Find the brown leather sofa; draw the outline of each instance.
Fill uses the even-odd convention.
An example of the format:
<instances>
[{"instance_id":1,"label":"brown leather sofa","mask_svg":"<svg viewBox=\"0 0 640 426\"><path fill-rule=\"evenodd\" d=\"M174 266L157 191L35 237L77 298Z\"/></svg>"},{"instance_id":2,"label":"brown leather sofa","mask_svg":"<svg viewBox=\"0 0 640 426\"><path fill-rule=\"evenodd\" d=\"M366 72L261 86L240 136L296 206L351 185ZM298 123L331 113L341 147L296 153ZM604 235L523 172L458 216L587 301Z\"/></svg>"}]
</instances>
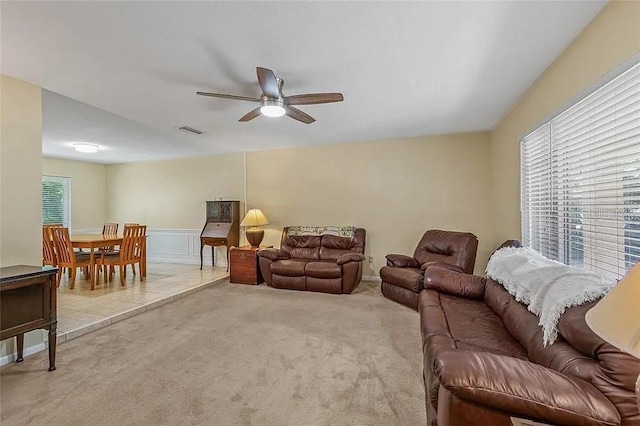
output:
<instances>
[{"instance_id":1,"label":"brown leather sofa","mask_svg":"<svg viewBox=\"0 0 640 426\"><path fill-rule=\"evenodd\" d=\"M356 228L353 238L340 237L331 235L313 236L288 236L289 227L285 227L282 234L281 245L280 249L271 248L258 251L259 266L266 283L275 288L313 291L331 293L351 293L361 280L363 267L366 231L362 228Z\"/></svg>"},{"instance_id":2,"label":"brown leather sofa","mask_svg":"<svg viewBox=\"0 0 640 426\"><path fill-rule=\"evenodd\" d=\"M544 347L542 333L537 317L492 279L455 272L434 265L425 270L425 289L419 296L419 306L423 346L427 417L429 425L476 425L509 426L511 416L556 425L640 425L640 417L634 394L634 384L640 372L640 361L608 344L591 331L583 317L596 301L567 309L558 322L558 338L554 344ZM518 244L512 240L507 245Z\"/></svg>"},{"instance_id":3,"label":"brown leather sofa","mask_svg":"<svg viewBox=\"0 0 640 426\"><path fill-rule=\"evenodd\" d=\"M424 270L429 266L437 263L457 271L468 273L472 273L474 268L478 243L477 237L472 233L436 230L429 230L423 235L416 248L412 257L400 254L390 254L386 256L387 265L380 269L381 285L381 291L384 296L390 299L416 310L418 309L418 297L423 288L423 278Z\"/></svg>"}]
</instances>

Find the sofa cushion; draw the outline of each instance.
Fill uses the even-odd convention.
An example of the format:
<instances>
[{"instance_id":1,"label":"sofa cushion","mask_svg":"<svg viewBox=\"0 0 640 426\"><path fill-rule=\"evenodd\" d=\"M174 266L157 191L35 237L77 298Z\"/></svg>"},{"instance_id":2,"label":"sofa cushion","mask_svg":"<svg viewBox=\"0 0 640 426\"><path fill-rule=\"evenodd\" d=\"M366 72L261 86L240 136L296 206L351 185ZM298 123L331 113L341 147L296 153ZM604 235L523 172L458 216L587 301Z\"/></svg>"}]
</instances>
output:
<instances>
[{"instance_id":1,"label":"sofa cushion","mask_svg":"<svg viewBox=\"0 0 640 426\"><path fill-rule=\"evenodd\" d=\"M528 311L526 306L518 302L499 284L489 277L485 282L485 286L484 301L502 320L506 327L514 338L526 349L541 330L538 324L538 319L535 315ZM543 339L540 339L541 344Z\"/></svg>"},{"instance_id":2,"label":"sofa cushion","mask_svg":"<svg viewBox=\"0 0 640 426\"><path fill-rule=\"evenodd\" d=\"M316 236L285 236L282 241L281 246L281 250L287 254L291 259L318 260L319 258L319 250L322 237Z\"/></svg>"},{"instance_id":3,"label":"sofa cushion","mask_svg":"<svg viewBox=\"0 0 640 426\"><path fill-rule=\"evenodd\" d=\"M341 278L341 268L336 262L324 261L313 261L306 263L305 270L304 270L306 275L311 277L318 278L325 278L329 279L336 278Z\"/></svg>"},{"instance_id":4,"label":"sofa cushion","mask_svg":"<svg viewBox=\"0 0 640 426\"><path fill-rule=\"evenodd\" d=\"M272 281L272 285L274 288L294 290L307 290L306 285L306 276L293 276L273 275Z\"/></svg>"},{"instance_id":5,"label":"sofa cushion","mask_svg":"<svg viewBox=\"0 0 640 426\"><path fill-rule=\"evenodd\" d=\"M446 321L444 325L452 341L453 347L458 349L483 351L515 357L522 359L528 359L526 351L511 335L507 330L501 318L494 313L482 300L469 299L452 296L434 291L423 291L424 298L437 298ZM428 336L432 325L427 321L422 321L423 336ZM443 323L437 326L442 327Z\"/></svg>"},{"instance_id":6,"label":"sofa cushion","mask_svg":"<svg viewBox=\"0 0 640 426\"><path fill-rule=\"evenodd\" d=\"M481 300L460 298L440 293L435 290L428 289L421 292L419 298L419 306L423 346L425 383L428 401L437 409L439 383L434 374L433 368L439 352L450 350L471 350L488 352L513 356L523 359L527 359L526 351L508 334L500 318Z\"/></svg>"},{"instance_id":7,"label":"sofa cushion","mask_svg":"<svg viewBox=\"0 0 640 426\"><path fill-rule=\"evenodd\" d=\"M423 288L423 276L422 271L418 268L395 268L397 267L384 266L380 271L380 276L382 281L398 286L417 293Z\"/></svg>"},{"instance_id":8,"label":"sofa cushion","mask_svg":"<svg viewBox=\"0 0 640 426\"><path fill-rule=\"evenodd\" d=\"M578 351L564 340L561 334L553 345L544 346L543 342L542 329L538 324L539 320L537 316L528 311L525 305L516 301L503 287L490 278L486 279L484 300L501 319L510 333L525 349L530 360L545 367L551 368L563 373L579 377L588 381L595 371L597 364L595 360Z\"/></svg>"},{"instance_id":9,"label":"sofa cushion","mask_svg":"<svg viewBox=\"0 0 640 426\"><path fill-rule=\"evenodd\" d=\"M344 254L349 253L364 253L366 233L363 228L356 228L353 238L349 238L330 235L325 235L322 237L321 246L319 250L319 258L322 260L335 260Z\"/></svg>"},{"instance_id":10,"label":"sofa cushion","mask_svg":"<svg viewBox=\"0 0 640 426\"><path fill-rule=\"evenodd\" d=\"M477 238L474 234L461 232L434 230L429 230L423 236L415 250L413 257L421 264L428 262L440 262L458 266L465 272L472 273L474 268L478 242Z\"/></svg>"},{"instance_id":11,"label":"sofa cushion","mask_svg":"<svg viewBox=\"0 0 640 426\"><path fill-rule=\"evenodd\" d=\"M528 418L543 419L554 424L588 425L599 426L620 424L620 415L613 404L591 384L586 381L564 375L553 370L524 360L481 352L457 351L441 352L434 366L434 373L442 385L453 394L460 398Z\"/></svg>"},{"instance_id":12,"label":"sofa cushion","mask_svg":"<svg viewBox=\"0 0 640 426\"><path fill-rule=\"evenodd\" d=\"M381 282L381 292L383 296L387 298L417 311L418 309L418 300L419 294L415 292L386 282Z\"/></svg>"},{"instance_id":13,"label":"sofa cushion","mask_svg":"<svg viewBox=\"0 0 640 426\"><path fill-rule=\"evenodd\" d=\"M345 250L350 250L353 246L355 242L353 238L342 237L329 235L323 236L320 246L327 248Z\"/></svg>"},{"instance_id":14,"label":"sofa cushion","mask_svg":"<svg viewBox=\"0 0 640 426\"><path fill-rule=\"evenodd\" d=\"M581 353L593 357L594 367L590 373L591 382L610 400L614 403L623 420L623 424L633 424L633 420L640 424L640 413L634 403L635 382L640 374L640 360L626 353L622 352L604 341L591 330L585 322L585 313L597 303L591 302L578 306L568 308L559 320L558 325L559 334L573 347ZM574 365L581 368L581 372L585 369L585 362L578 363L574 361Z\"/></svg>"},{"instance_id":15,"label":"sofa cushion","mask_svg":"<svg viewBox=\"0 0 640 426\"><path fill-rule=\"evenodd\" d=\"M335 278L331 279L327 278L317 278L310 276L306 276L306 290L311 291L327 293L338 294L342 294L342 278Z\"/></svg>"},{"instance_id":16,"label":"sofa cushion","mask_svg":"<svg viewBox=\"0 0 640 426\"><path fill-rule=\"evenodd\" d=\"M298 260L294 260L286 259L273 262L270 267L272 274L295 277L296 276L305 276L305 267L308 261Z\"/></svg>"}]
</instances>

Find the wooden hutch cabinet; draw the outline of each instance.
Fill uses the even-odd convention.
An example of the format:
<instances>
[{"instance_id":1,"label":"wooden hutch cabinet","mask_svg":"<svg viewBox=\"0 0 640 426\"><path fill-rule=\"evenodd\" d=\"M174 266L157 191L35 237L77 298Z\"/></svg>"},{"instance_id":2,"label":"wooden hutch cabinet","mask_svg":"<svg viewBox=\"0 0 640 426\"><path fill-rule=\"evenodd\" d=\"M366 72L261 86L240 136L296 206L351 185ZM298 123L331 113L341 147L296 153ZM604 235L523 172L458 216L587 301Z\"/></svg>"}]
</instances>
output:
<instances>
[{"instance_id":1,"label":"wooden hutch cabinet","mask_svg":"<svg viewBox=\"0 0 640 426\"><path fill-rule=\"evenodd\" d=\"M240 237L239 229L240 221L240 201L206 201L206 221L200 237L201 246L200 251L200 257L201 261L200 270L203 266L203 250L205 245L210 245L212 248L212 265L215 266L215 256L214 247L219 246L226 246L227 250L227 269L229 269L229 251L230 247L239 245Z\"/></svg>"}]
</instances>

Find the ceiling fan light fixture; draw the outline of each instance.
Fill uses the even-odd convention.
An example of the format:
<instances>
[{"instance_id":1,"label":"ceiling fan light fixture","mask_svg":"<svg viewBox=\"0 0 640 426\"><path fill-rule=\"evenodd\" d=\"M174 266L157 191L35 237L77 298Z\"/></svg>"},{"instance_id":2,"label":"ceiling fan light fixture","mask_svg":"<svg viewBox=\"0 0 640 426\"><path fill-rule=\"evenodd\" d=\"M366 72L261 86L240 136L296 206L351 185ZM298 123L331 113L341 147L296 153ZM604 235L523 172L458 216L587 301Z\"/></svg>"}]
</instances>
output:
<instances>
[{"instance_id":1,"label":"ceiling fan light fixture","mask_svg":"<svg viewBox=\"0 0 640 426\"><path fill-rule=\"evenodd\" d=\"M74 143L73 146L76 151L84 153L96 153L98 152L100 148L98 145L86 143Z\"/></svg>"},{"instance_id":2,"label":"ceiling fan light fixture","mask_svg":"<svg viewBox=\"0 0 640 426\"><path fill-rule=\"evenodd\" d=\"M286 111L284 107L284 102L281 100L265 100L261 102L260 110L261 114L262 114L268 117L280 117L285 115Z\"/></svg>"}]
</instances>

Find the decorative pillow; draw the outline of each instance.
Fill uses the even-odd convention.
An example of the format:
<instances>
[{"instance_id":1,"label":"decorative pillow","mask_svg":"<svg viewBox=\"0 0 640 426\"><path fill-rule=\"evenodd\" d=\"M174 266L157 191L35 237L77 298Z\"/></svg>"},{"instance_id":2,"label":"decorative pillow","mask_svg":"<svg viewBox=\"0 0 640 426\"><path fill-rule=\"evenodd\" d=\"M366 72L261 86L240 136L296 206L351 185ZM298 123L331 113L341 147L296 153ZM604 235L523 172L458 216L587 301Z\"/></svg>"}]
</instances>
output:
<instances>
[{"instance_id":1,"label":"decorative pillow","mask_svg":"<svg viewBox=\"0 0 640 426\"><path fill-rule=\"evenodd\" d=\"M342 227L334 226L312 226L306 225L304 226L290 226L288 232L287 236L318 236L329 235L350 238L354 238L356 226L346 226Z\"/></svg>"}]
</instances>

